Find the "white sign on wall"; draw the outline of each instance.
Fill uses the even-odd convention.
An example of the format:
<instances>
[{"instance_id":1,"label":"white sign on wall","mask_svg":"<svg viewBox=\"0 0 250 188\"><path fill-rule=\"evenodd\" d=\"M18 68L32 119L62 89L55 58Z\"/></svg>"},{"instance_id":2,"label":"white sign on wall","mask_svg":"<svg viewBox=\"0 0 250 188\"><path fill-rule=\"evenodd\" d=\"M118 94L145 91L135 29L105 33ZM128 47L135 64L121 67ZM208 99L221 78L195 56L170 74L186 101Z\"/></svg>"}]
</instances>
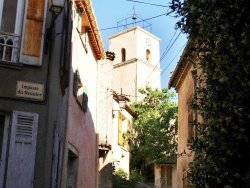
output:
<instances>
[{"instance_id":1,"label":"white sign on wall","mask_svg":"<svg viewBox=\"0 0 250 188\"><path fill-rule=\"evenodd\" d=\"M44 84L32 83L31 82L17 81L16 94L17 97L28 98L30 99L43 100L44 96Z\"/></svg>"}]
</instances>

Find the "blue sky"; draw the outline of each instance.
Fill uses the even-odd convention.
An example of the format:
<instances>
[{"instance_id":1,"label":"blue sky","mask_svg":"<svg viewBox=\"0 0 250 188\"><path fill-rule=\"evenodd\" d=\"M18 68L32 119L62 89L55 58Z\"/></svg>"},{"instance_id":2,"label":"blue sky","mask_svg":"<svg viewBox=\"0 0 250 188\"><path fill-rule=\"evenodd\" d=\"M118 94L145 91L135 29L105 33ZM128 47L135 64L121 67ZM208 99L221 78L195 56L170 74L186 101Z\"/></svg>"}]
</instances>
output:
<instances>
[{"instance_id":1,"label":"blue sky","mask_svg":"<svg viewBox=\"0 0 250 188\"><path fill-rule=\"evenodd\" d=\"M144 26L149 26L145 29L157 37L161 39L160 46L160 59L162 59L160 63L162 71L161 78L161 82L162 88L167 88L169 79L170 72L174 70L181 55L185 45L187 41L186 35L180 34L180 30L175 31L175 24L179 19L173 18L174 14L170 14L173 16L166 16L165 14L171 11L168 6L171 0L106 0L92 0L92 4L100 31L101 32L103 43L104 41L105 50L108 50L108 38L112 35L121 31L126 28L120 27L117 28L118 23L124 24L127 20L127 24L132 23L129 27L133 26L133 21L132 17L134 13L138 16L137 21L147 20L144 22ZM136 25L142 26L143 21Z\"/></svg>"}]
</instances>

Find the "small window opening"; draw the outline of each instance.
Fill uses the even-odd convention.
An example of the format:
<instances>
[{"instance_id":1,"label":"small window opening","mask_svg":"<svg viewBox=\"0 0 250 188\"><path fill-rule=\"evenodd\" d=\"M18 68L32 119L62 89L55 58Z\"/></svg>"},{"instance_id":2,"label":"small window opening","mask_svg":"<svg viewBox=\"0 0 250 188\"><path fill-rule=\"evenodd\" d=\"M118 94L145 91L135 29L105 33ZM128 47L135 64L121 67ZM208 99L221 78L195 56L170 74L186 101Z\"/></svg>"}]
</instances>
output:
<instances>
[{"instance_id":1,"label":"small window opening","mask_svg":"<svg viewBox=\"0 0 250 188\"><path fill-rule=\"evenodd\" d=\"M121 50L122 62L125 61L126 61L126 52L125 48L122 48Z\"/></svg>"},{"instance_id":2,"label":"small window opening","mask_svg":"<svg viewBox=\"0 0 250 188\"><path fill-rule=\"evenodd\" d=\"M151 55L150 50L147 49L146 52L146 60L150 62L151 58Z\"/></svg>"},{"instance_id":3,"label":"small window opening","mask_svg":"<svg viewBox=\"0 0 250 188\"><path fill-rule=\"evenodd\" d=\"M68 162L67 166L68 164L67 180L67 187L70 188L76 188L77 186L78 167L78 159L77 155L70 150L69 149L68 156Z\"/></svg>"}]
</instances>

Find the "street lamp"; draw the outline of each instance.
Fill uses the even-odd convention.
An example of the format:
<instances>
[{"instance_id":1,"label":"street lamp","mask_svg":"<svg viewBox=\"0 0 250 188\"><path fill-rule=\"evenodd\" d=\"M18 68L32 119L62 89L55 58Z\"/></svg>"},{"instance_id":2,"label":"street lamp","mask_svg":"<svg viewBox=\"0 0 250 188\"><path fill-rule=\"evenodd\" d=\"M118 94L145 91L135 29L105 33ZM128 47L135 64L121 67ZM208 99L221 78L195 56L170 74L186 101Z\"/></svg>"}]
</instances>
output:
<instances>
[{"instance_id":1,"label":"street lamp","mask_svg":"<svg viewBox=\"0 0 250 188\"><path fill-rule=\"evenodd\" d=\"M125 96L119 96L118 100L120 109L124 109L126 104L126 100Z\"/></svg>"},{"instance_id":2,"label":"street lamp","mask_svg":"<svg viewBox=\"0 0 250 188\"><path fill-rule=\"evenodd\" d=\"M61 12L63 8L64 4L64 0L51 0L52 2L50 9L50 10L54 15L58 16Z\"/></svg>"}]
</instances>

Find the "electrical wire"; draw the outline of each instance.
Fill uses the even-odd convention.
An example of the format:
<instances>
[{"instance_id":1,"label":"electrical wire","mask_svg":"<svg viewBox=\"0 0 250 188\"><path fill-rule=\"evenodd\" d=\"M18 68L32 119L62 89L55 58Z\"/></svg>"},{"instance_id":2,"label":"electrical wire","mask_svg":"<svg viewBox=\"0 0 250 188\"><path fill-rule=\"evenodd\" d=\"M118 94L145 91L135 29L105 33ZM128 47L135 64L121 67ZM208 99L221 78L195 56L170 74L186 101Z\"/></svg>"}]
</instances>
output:
<instances>
[{"instance_id":1,"label":"electrical wire","mask_svg":"<svg viewBox=\"0 0 250 188\"><path fill-rule=\"evenodd\" d=\"M139 1L131 0L126 0L129 1L139 3L144 4L156 6L163 7L170 7L168 6L156 4L147 3Z\"/></svg>"},{"instance_id":2,"label":"electrical wire","mask_svg":"<svg viewBox=\"0 0 250 188\"><path fill-rule=\"evenodd\" d=\"M164 69L161 73L153 82L153 83L164 73L174 60L177 56L183 49L186 45L188 43L186 42L181 48L170 62Z\"/></svg>"},{"instance_id":3,"label":"electrical wire","mask_svg":"<svg viewBox=\"0 0 250 188\"><path fill-rule=\"evenodd\" d=\"M171 39L164 52L165 52L158 63L157 64L147 77L144 79L144 81L139 84L139 87L144 84L147 80L152 74L160 63L164 58L169 51L172 47L175 42L176 42L179 37L181 33L181 31L172 43L171 45L170 44L172 40L173 39ZM169 48L168 49L169 44L171 46ZM175 33L174 34L172 38L174 37ZM134 89L133 93L135 91ZM159 78L158 76L157 79Z\"/></svg>"},{"instance_id":4,"label":"electrical wire","mask_svg":"<svg viewBox=\"0 0 250 188\"><path fill-rule=\"evenodd\" d=\"M162 58L164 54L168 52L165 52L169 49L168 48L172 41L177 31L176 29L174 33L174 34L169 42L167 46L162 54L162 57L161 56L160 60L162 59L164 58Z\"/></svg>"},{"instance_id":5,"label":"electrical wire","mask_svg":"<svg viewBox=\"0 0 250 188\"><path fill-rule=\"evenodd\" d=\"M126 24L126 27L127 26L132 25L146 21L157 18L163 16L167 16L171 14L172 13L174 12L172 11L165 13L151 17L146 19L142 19L142 20L131 23ZM101 31L113 29L116 29L120 27L124 27L125 25L119 25L121 26L116 26L112 27L104 28L97 30L94 31Z\"/></svg>"},{"instance_id":6,"label":"electrical wire","mask_svg":"<svg viewBox=\"0 0 250 188\"><path fill-rule=\"evenodd\" d=\"M164 58L166 55L167 54L173 45L179 37L180 36L181 32L178 35L173 42L171 45L168 50L165 50L165 52L163 53L162 57L161 56L160 63ZM172 40L172 39L171 40ZM167 48L166 49L167 49Z\"/></svg>"}]
</instances>

